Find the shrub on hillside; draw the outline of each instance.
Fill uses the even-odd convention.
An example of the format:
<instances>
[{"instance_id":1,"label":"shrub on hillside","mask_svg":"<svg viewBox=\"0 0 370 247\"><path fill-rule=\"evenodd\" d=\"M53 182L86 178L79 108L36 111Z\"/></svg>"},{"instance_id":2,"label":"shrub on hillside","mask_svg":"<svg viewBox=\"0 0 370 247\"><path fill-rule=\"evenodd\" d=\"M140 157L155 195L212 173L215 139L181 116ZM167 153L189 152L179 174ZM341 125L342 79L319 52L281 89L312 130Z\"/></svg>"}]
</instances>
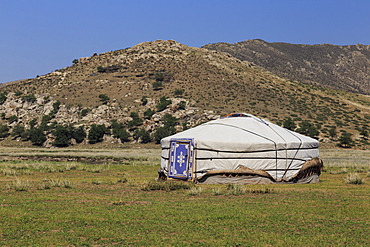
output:
<instances>
[{"instance_id":1,"label":"shrub on hillside","mask_svg":"<svg viewBox=\"0 0 370 247\"><path fill-rule=\"evenodd\" d=\"M130 133L125 129L119 129L114 132L114 137L118 138L120 139L122 143L127 142L131 139L128 139L131 137Z\"/></svg>"},{"instance_id":2,"label":"shrub on hillside","mask_svg":"<svg viewBox=\"0 0 370 247\"><path fill-rule=\"evenodd\" d=\"M86 133L83 126L79 126L78 128L73 128L72 134L72 138L75 139L77 143L81 143L86 137Z\"/></svg>"},{"instance_id":3,"label":"shrub on hillside","mask_svg":"<svg viewBox=\"0 0 370 247\"><path fill-rule=\"evenodd\" d=\"M45 104L49 102L50 102L50 96L44 96L44 98L43 99Z\"/></svg>"},{"instance_id":4,"label":"shrub on hillside","mask_svg":"<svg viewBox=\"0 0 370 247\"><path fill-rule=\"evenodd\" d=\"M0 95L0 105L4 103L5 102L7 98L7 94L5 92L1 92Z\"/></svg>"},{"instance_id":5,"label":"shrub on hillside","mask_svg":"<svg viewBox=\"0 0 370 247\"><path fill-rule=\"evenodd\" d=\"M182 125L183 132L184 131L186 130L189 129L189 125L188 127L189 123L190 122L183 122Z\"/></svg>"},{"instance_id":6,"label":"shrub on hillside","mask_svg":"<svg viewBox=\"0 0 370 247\"><path fill-rule=\"evenodd\" d=\"M8 120L9 124L13 122L18 120L18 117L15 115L13 115L9 117Z\"/></svg>"},{"instance_id":7,"label":"shrub on hillside","mask_svg":"<svg viewBox=\"0 0 370 247\"><path fill-rule=\"evenodd\" d=\"M51 113L50 114L50 115L54 115L58 112L60 108L61 102L57 101L53 103L53 109Z\"/></svg>"},{"instance_id":8,"label":"shrub on hillside","mask_svg":"<svg viewBox=\"0 0 370 247\"><path fill-rule=\"evenodd\" d=\"M148 102L147 97L145 96L143 96L141 100L141 103L144 107Z\"/></svg>"},{"instance_id":9,"label":"shrub on hillside","mask_svg":"<svg viewBox=\"0 0 370 247\"><path fill-rule=\"evenodd\" d=\"M26 95L22 96L22 100L28 102L32 103L36 101L36 98L34 94L28 94L30 95Z\"/></svg>"},{"instance_id":10,"label":"shrub on hillside","mask_svg":"<svg viewBox=\"0 0 370 247\"><path fill-rule=\"evenodd\" d=\"M183 94L184 93L184 89L175 89L174 94L175 96L179 96Z\"/></svg>"},{"instance_id":11,"label":"shrub on hillside","mask_svg":"<svg viewBox=\"0 0 370 247\"><path fill-rule=\"evenodd\" d=\"M346 148L351 148L354 144L354 140L353 142L351 135L352 137L352 134L347 132L343 132L341 136L340 136L338 140L339 142L339 146Z\"/></svg>"},{"instance_id":12,"label":"shrub on hillside","mask_svg":"<svg viewBox=\"0 0 370 247\"><path fill-rule=\"evenodd\" d=\"M147 109L144 113L144 117L145 119L149 119L154 115L155 111L149 108L150 109Z\"/></svg>"},{"instance_id":13,"label":"shrub on hillside","mask_svg":"<svg viewBox=\"0 0 370 247\"><path fill-rule=\"evenodd\" d=\"M367 139L369 136L369 132L366 127L362 127L361 132L360 130L360 135L362 135L364 139Z\"/></svg>"},{"instance_id":14,"label":"shrub on hillside","mask_svg":"<svg viewBox=\"0 0 370 247\"><path fill-rule=\"evenodd\" d=\"M125 127L123 123L119 123L115 118L113 121L112 119L111 129L112 127L112 133L115 138L119 138L121 141L122 142L127 142L131 136L129 132L125 129Z\"/></svg>"},{"instance_id":15,"label":"shrub on hillside","mask_svg":"<svg viewBox=\"0 0 370 247\"><path fill-rule=\"evenodd\" d=\"M30 126L30 128L34 128L36 126L38 119L37 118L33 118L34 119L30 120L29 124Z\"/></svg>"},{"instance_id":16,"label":"shrub on hillside","mask_svg":"<svg viewBox=\"0 0 370 247\"><path fill-rule=\"evenodd\" d=\"M58 125L54 131L53 133L55 137L56 137L54 141L54 145L58 147L66 147L68 146L70 142L71 136L70 130L66 126Z\"/></svg>"},{"instance_id":17,"label":"shrub on hillside","mask_svg":"<svg viewBox=\"0 0 370 247\"><path fill-rule=\"evenodd\" d=\"M160 81L154 81L152 85L154 90L159 90L163 88L163 83Z\"/></svg>"},{"instance_id":18,"label":"shrub on hillside","mask_svg":"<svg viewBox=\"0 0 370 247\"><path fill-rule=\"evenodd\" d=\"M175 133L176 131L174 127L174 126L178 124L178 119L169 114L165 114L162 118L161 120L163 121L164 126L159 128L154 132L153 136L153 140L157 143L159 143L162 138L169 136Z\"/></svg>"},{"instance_id":19,"label":"shrub on hillside","mask_svg":"<svg viewBox=\"0 0 370 247\"><path fill-rule=\"evenodd\" d=\"M164 96L162 97L161 97L159 102L156 106L156 107L158 111L159 112L165 110L163 109L167 109L165 108L173 102L171 100L167 100L165 96Z\"/></svg>"},{"instance_id":20,"label":"shrub on hillside","mask_svg":"<svg viewBox=\"0 0 370 247\"><path fill-rule=\"evenodd\" d=\"M310 121L305 120L300 123L300 126L297 130L297 132L311 137L314 138L318 136L319 135L319 131L317 130L316 126L309 122Z\"/></svg>"},{"instance_id":21,"label":"shrub on hillside","mask_svg":"<svg viewBox=\"0 0 370 247\"><path fill-rule=\"evenodd\" d=\"M52 114L47 114L49 115L43 115L40 126L38 127L40 128L45 131L46 131L50 129L50 126L48 126L49 121L54 117Z\"/></svg>"},{"instance_id":22,"label":"shrub on hillside","mask_svg":"<svg viewBox=\"0 0 370 247\"><path fill-rule=\"evenodd\" d=\"M114 135L115 130L117 130L123 128L124 128L124 124L117 121L117 119L113 119L112 121L111 119L111 128L113 132Z\"/></svg>"},{"instance_id":23,"label":"shrub on hillside","mask_svg":"<svg viewBox=\"0 0 370 247\"><path fill-rule=\"evenodd\" d=\"M132 112L131 111L130 116L132 119L132 120L128 122L128 127L131 129L137 126L140 126L143 122L143 121L139 116L137 112Z\"/></svg>"},{"instance_id":24,"label":"shrub on hillside","mask_svg":"<svg viewBox=\"0 0 370 247\"><path fill-rule=\"evenodd\" d=\"M186 108L186 102L184 101L180 101L178 104L178 109L181 110L185 110Z\"/></svg>"},{"instance_id":25,"label":"shrub on hillside","mask_svg":"<svg viewBox=\"0 0 370 247\"><path fill-rule=\"evenodd\" d=\"M103 140L104 133L105 134L109 134L109 132L105 125L100 125L92 124L88 135L89 143L93 144L104 141Z\"/></svg>"},{"instance_id":26,"label":"shrub on hillside","mask_svg":"<svg viewBox=\"0 0 370 247\"><path fill-rule=\"evenodd\" d=\"M0 138L4 138L8 136L9 134L9 127L5 124L0 124Z\"/></svg>"},{"instance_id":27,"label":"shrub on hillside","mask_svg":"<svg viewBox=\"0 0 370 247\"><path fill-rule=\"evenodd\" d=\"M61 102L57 101L53 103L53 109L49 114L45 115L43 115L40 126L39 127L45 131L49 130L53 127L48 125L48 123L54 118L56 113L58 112L60 108ZM32 121L37 121L37 119L33 119ZM31 128L33 127L32 125Z\"/></svg>"},{"instance_id":28,"label":"shrub on hillside","mask_svg":"<svg viewBox=\"0 0 370 247\"><path fill-rule=\"evenodd\" d=\"M178 119L170 114L166 113L168 114L166 114L160 119L162 120L165 127L167 128L174 127L177 123Z\"/></svg>"},{"instance_id":29,"label":"shrub on hillside","mask_svg":"<svg viewBox=\"0 0 370 247\"><path fill-rule=\"evenodd\" d=\"M108 96L105 94L101 94L98 96L100 100L103 104L107 104L108 103L110 99L109 96Z\"/></svg>"},{"instance_id":30,"label":"shrub on hillside","mask_svg":"<svg viewBox=\"0 0 370 247\"><path fill-rule=\"evenodd\" d=\"M164 74L160 73L157 72L155 75L155 80L158 81L162 82L164 79Z\"/></svg>"},{"instance_id":31,"label":"shrub on hillside","mask_svg":"<svg viewBox=\"0 0 370 247\"><path fill-rule=\"evenodd\" d=\"M105 71L104 67L100 66L99 67L98 65L97 70L99 73L104 73Z\"/></svg>"},{"instance_id":32,"label":"shrub on hillside","mask_svg":"<svg viewBox=\"0 0 370 247\"><path fill-rule=\"evenodd\" d=\"M297 127L294 121L295 120L293 120L289 117L285 119L283 123L283 127L290 130L294 131L296 128Z\"/></svg>"},{"instance_id":33,"label":"shrub on hillside","mask_svg":"<svg viewBox=\"0 0 370 247\"><path fill-rule=\"evenodd\" d=\"M337 127L333 127L329 129L329 136L332 138L336 138L337 135L336 128Z\"/></svg>"},{"instance_id":34,"label":"shrub on hillside","mask_svg":"<svg viewBox=\"0 0 370 247\"><path fill-rule=\"evenodd\" d=\"M32 144L40 146L46 141L46 137L43 129L39 127L40 128L33 128L28 131L29 138L32 143Z\"/></svg>"},{"instance_id":35,"label":"shrub on hillside","mask_svg":"<svg viewBox=\"0 0 370 247\"><path fill-rule=\"evenodd\" d=\"M22 141L26 141L30 140L29 134L30 130L24 129L26 130L22 133L21 134L20 136Z\"/></svg>"},{"instance_id":36,"label":"shrub on hillside","mask_svg":"<svg viewBox=\"0 0 370 247\"><path fill-rule=\"evenodd\" d=\"M88 108L86 108L84 109L80 112L81 117L82 116L83 117L87 115L90 111L90 109Z\"/></svg>"},{"instance_id":37,"label":"shrub on hillside","mask_svg":"<svg viewBox=\"0 0 370 247\"><path fill-rule=\"evenodd\" d=\"M162 138L169 136L175 133L175 131L174 127L160 127L154 132L153 136L153 140L158 144Z\"/></svg>"},{"instance_id":38,"label":"shrub on hillside","mask_svg":"<svg viewBox=\"0 0 370 247\"><path fill-rule=\"evenodd\" d=\"M151 137L149 131L147 131L143 128L135 130L134 134L133 136L135 140L140 140L142 144L143 143L147 143L151 142Z\"/></svg>"},{"instance_id":39,"label":"shrub on hillside","mask_svg":"<svg viewBox=\"0 0 370 247\"><path fill-rule=\"evenodd\" d=\"M86 133L84 130L83 125L78 128L76 128L71 125L64 126L62 125L57 125L53 133L56 138L55 137L54 145L60 147L65 147L69 146L72 138L76 140L77 143L81 143L85 138L86 137Z\"/></svg>"},{"instance_id":40,"label":"shrub on hillside","mask_svg":"<svg viewBox=\"0 0 370 247\"><path fill-rule=\"evenodd\" d=\"M14 125L11 135L12 136L16 138L17 137L21 137L22 135L25 131L25 129L23 125L19 124L15 126Z\"/></svg>"}]
</instances>

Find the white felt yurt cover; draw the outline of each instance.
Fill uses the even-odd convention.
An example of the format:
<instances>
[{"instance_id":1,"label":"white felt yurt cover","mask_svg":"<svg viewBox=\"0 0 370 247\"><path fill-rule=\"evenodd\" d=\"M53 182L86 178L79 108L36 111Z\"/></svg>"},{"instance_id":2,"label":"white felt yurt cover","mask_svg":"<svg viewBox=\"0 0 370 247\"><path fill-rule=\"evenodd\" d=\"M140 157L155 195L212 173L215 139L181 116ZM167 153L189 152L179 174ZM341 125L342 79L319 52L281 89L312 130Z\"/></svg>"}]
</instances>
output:
<instances>
[{"instance_id":1,"label":"white felt yurt cover","mask_svg":"<svg viewBox=\"0 0 370 247\"><path fill-rule=\"evenodd\" d=\"M241 167L256 170L261 170L266 172L276 181L288 180L298 173L305 162L319 156L319 142L314 139L289 130L251 115L247 114L238 114L239 117L227 117L214 120L190 129L162 139L161 142L162 153L161 158L161 169L167 177L174 178L192 180L196 181L210 171L225 170L236 170Z\"/></svg>"}]
</instances>

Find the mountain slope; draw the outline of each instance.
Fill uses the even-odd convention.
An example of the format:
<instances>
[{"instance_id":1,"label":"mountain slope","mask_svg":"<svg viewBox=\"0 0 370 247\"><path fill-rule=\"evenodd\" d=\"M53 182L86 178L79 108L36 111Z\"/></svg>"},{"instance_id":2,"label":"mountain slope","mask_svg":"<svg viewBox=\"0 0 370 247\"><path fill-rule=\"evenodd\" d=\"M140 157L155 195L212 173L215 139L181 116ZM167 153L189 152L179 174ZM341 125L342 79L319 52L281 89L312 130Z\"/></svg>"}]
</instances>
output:
<instances>
[{"instance_id":1,"label":"mountain slope","mask_svg":"<svg viewBox=\"0 0 370 247\"><path fill-rule=\"evenodd\" d=\"M110 126L111 120L116 119L127 126L132 119L131 113L136 112L144 121L137 128L142 127L153 133L164 124L163 116L167 113L177 117L176 128L179 132L183 126L189 127L231 112L245 112L256 115L281 125L285 119L290 118L300 127L304 126L306 120L320 131L320 138L329 138L329 129L336 127L336 132L345 131L353 133L357 139L362 128L367 128L370 117L370 99L366 96L327 89L298 82L277 76L252 63L239 60L226 53L199 48L189 47L171 40L165 41L160 40L152 42L145 42L128 49L109 52L80 59L73 65L36 78L5 85L0 90L8 93L8 97L0 106L1 122L8 125L12 128L20 124L29 129L31 119L37 118L40 126L43 116L55 111L55 115L50 124L55 120L58 124L69 123L87 128L94 123ZM169 99L173 103L162 109L157 108L162 97ZM148 108L157 112L148 119L144 119L144 113ZM52 109L56 101L61 101L60 109ZM29 102L32 95L36 95L37 101Z\"/></svg>"},{"instance_id":2,"label":"mountain slope","mask_svg":"<svg viewBox=\"0 0 370 247\"><path fill-rule=\"evenodd\" d=\"M370 94L370 46L361 44L344 46L337 46L328 44L314 45L306 45L283 43L271 43L260 40L248 40L234 44L224 43L209 44L202 47L212 50L227 52L241 60L250 61L280 76L294 80L346 91L365 94Z\"/></svg>"}]
</instances>

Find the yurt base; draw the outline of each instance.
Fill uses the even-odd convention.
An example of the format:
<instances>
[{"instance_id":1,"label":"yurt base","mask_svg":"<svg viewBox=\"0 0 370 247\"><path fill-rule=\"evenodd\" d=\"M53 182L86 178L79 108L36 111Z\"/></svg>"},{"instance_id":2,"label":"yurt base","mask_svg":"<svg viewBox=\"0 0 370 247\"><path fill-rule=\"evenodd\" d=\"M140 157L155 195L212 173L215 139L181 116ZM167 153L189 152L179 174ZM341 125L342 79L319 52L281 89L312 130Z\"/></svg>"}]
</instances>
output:
<instances>
[{"instance_id":1,"label":"yurt base","mask_svg":"<svg viewBox=\"0 0 370 247\"><path fill-rule=\"evenodd\" d=\"M259 176L251 175L231 175L226 174L222 175L216 175L204 176L195 182L202 184L271 184L275 182L273 181L268 178Z\"/></svg>"},{"instance_id":2,"label":"yurt base","mask_svg":"<svg viewBox=\"0 0 370 247\"><path fill-rule=\"evenodd\" d=\"M294 181L274 181L265 177L256 176L252 175L233 176L219 175L205 176L200 179L196 181L196 183L203 184L297 184L318 183L319 181L319 175L315 174L300 180Z\"/></svg>"},{"instance_id":3,"label":"yurt base","mask_svg":"<svg viewBox=\"0 0 370 247\"><path fill-rule=\"evenodd\" d=\"M305 162L299 171L292 177L288 180L284 180L284 179L277 181L268 173L266 171L249 169L249 168L241 166L234 170L212 170L200 177L189 181L201 184L276 184L294 184L319 183L319 177L323 168L323 161L317 157ZM167 177L164 171L160 169L158 172L159 174L159 180L179 180L181 179L169 178Z\"/></svg>"}]
</instances>

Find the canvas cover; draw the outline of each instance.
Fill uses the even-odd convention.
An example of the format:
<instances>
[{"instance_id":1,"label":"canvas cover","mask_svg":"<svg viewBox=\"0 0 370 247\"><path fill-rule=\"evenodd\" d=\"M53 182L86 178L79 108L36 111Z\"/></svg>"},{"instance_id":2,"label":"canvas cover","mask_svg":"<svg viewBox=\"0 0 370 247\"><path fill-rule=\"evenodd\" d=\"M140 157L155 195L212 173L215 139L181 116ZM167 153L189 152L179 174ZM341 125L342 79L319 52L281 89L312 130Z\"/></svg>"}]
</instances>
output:
<instances>
[{"instance_id":1,"label":"canvas cover","mask_svg":"<svg viewBox=\"0 0 370 247\"><path fill-rule=\"evenodd\" d=\"M314 158L319 156L319 142L314 139L286 129L274 124L248 114L244 114L239 117L231 117L214 120L193 128L162 139L161 142L162 153L161 158L161 170L169 177L199 181L202 181L203 176L211 177L210 174L214 173L214 175L221 176L225 176L217 171L235 171L241 168L249 169L249 171L263 171L270 177L269 179L274 182L281 181L290 181L301 169L304 164ZM260 175L246 172L245 175L257 177L261 180Z\"/></svg>"}]
</instances>

